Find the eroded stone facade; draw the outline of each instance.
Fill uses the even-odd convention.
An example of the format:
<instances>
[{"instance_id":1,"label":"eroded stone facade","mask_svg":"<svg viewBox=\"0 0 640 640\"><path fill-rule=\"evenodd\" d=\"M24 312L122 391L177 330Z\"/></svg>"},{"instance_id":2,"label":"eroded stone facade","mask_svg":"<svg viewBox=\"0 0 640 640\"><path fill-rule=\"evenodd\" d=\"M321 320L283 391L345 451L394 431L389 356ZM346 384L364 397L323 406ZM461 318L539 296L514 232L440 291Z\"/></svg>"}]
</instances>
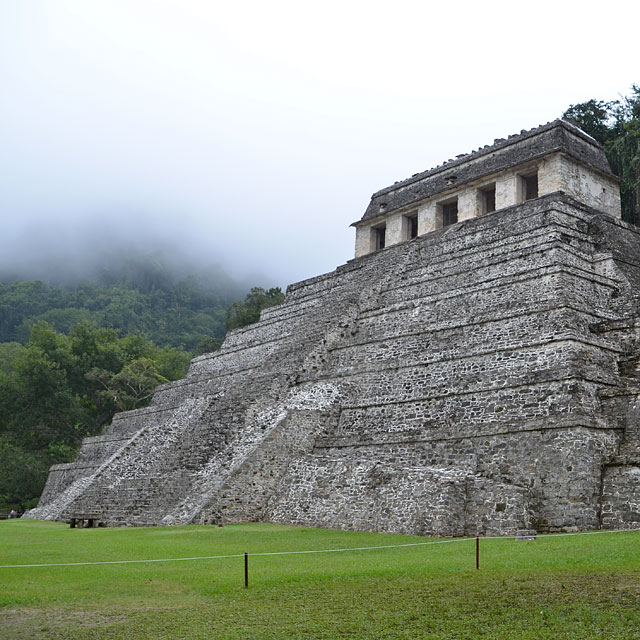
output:
<instances>
[{"instance_id":1,"label":"eroded stone facade","mask_svg":"<svg viewBox=\"0 0 640 640\"><path fill-rule=\"evenodd\" d=\"M259 323L230 333L220 351L193 359L186 379L159 388L149 408L118 415L103 436L86 439L76 462L53 467L38 508L30 516L63 520L90 514L109 526L245 521L250 520L431 535L511 534L520 529L554 531L640 525L639 339L640 237L637 229L619 220L619 195L601 148L571 125L558 121L504 141L377 193L357 227L356 258L330 273L289 286L284 304L264 311ZM444 227L438 221L440 203L456 197L458 221ZM386 248L376 251L371 237L382 220L386 226ZM484 211L486 188L495 185L494 211ZM519 180L536 174L536 195ZM417 214L416 238L408 239Z\"/></svg>"},{"instance_id":2,"label":"eroded stone facade","mask_svg":"<svg viewBox=\"0 0 640 640\"><path fill-rule=\"evenodd\" d=\"M352 225L356 227L356 258L380 249L378 237L381 229L385 230L385 247L411 239L410 218L417 217L417 236L446 226L447 220L443 219L443 207L454 202L457 206L457 221L462 221L521 203L531 198L560 191L573 196L580 201L617 218L621 217L620 199L617 179L611 175L606 159L595 141L574 126L564 121L555 122L511 137L445 164L377 192L362 219ZM527 178L535 177L535 194L527 193ZM491 205L487 207L486 193L492 193Z\"/></svg>"}]
</instances>

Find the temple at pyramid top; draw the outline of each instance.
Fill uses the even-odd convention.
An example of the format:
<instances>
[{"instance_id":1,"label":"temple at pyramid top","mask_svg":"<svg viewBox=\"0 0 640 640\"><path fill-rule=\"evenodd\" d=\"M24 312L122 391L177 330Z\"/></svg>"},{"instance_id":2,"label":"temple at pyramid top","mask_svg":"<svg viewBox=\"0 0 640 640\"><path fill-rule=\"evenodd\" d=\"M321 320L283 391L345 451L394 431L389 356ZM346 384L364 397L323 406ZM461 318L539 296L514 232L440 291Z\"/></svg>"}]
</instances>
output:
<instances>
[{"instance_id":1,"label":"temple at pyramid top","mask_svg":"<svg viewBox=\"0 0 640 640\"><path fill-rule=\"evenodd\" d=\"M493 144L452 160L374 193L363 217L352 225L356 227L355 258L359 257L456 223L510 207L553 192L564 192L579 201L604 213L621 218L619 179L613 175L601 145L590 136L568 121L558 120L505 139L496 139Z\"/></svg>"}]
</instances>

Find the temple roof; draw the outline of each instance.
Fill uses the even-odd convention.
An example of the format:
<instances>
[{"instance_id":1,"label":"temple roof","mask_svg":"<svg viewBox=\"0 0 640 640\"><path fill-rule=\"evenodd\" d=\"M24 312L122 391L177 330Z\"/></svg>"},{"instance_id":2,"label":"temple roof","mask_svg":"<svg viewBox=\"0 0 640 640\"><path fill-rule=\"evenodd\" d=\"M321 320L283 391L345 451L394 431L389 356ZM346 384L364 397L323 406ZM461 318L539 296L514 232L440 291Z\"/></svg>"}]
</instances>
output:
<instances>
[{"instance_id":1,"label":"temple roof","mask_svg":"<svg viewBox=\"0 0 640 640\"><path fill-rule=\"evenodd\" d=\"M608 175L613 176L602 147L597 141L570 122L559 119L501 140L497 138L494 143L467 154L463 154L436 167L412 176L374 193L362 219L353 223L353 226L401 208L407 207L445 191L451 190L453 185L459 185L497 173L526 162L557 152L563 152L580 162Z\"/></svg>"}]
</instances>

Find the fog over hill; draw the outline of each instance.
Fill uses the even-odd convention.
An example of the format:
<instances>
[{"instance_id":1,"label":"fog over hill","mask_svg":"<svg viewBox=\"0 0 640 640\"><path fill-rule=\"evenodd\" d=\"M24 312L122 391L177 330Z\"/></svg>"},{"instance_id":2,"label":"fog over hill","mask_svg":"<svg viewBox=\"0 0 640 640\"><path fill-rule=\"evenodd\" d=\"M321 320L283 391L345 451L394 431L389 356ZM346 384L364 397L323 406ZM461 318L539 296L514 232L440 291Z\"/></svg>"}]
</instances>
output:
<instances>
[{"instance_id":1,"label":"fog over hill","mask_svg":"<svg viewBox=\"0 0 640 640\"><path fill-rule=\"evenodd\" d=\"M55 285L92 281L108 284L123 282L145 288L145 283L135 274L144 268L146 278L161 278L165 284L173 284L185 278L196 278L202 286L235 291L238 297L252 286L276 286L281 284L268 275L268 269L255 264L246 264L234 257L232 251L220 249L223 240L212 233L203 233L199 236L190 228L180 228L178 224L154 221L150 216L114 216L110 214L98 216L99 223L84 218L36 221L23 225L8 220L0 241L0 281L25 280L40 280Z\"/></svg>"}]
</instances>

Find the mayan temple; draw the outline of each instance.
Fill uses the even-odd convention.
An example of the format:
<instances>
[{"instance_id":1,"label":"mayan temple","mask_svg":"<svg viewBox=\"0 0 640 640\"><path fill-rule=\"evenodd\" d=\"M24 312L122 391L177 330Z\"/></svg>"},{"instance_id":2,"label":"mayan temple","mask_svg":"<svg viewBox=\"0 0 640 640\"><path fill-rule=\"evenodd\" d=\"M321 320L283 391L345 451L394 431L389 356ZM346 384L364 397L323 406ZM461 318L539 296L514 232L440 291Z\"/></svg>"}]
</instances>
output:
<instances>
[{"instance_id":1,"label":"mayan temple","mask_svg":"<svg viewBox=\"0 0 640 640\"><path fill-rule=\"evenodd\" d=\"M264 521L323 527L446 536L513 533L518 529L557 531L640 527L640 231L621 220L619 189L600 145L570 123L559 120L494 143L376 192L356 228L355 258L330 273L288 286L285 303L263 311L259 323L229 333L220 351L193 358L186 379L159 387L149 407L117 415L103 435L85 439L75 463L53 466L39 506L28 515L43 519L91 521L109 526Z\"/></svg>"}]
</instances>

